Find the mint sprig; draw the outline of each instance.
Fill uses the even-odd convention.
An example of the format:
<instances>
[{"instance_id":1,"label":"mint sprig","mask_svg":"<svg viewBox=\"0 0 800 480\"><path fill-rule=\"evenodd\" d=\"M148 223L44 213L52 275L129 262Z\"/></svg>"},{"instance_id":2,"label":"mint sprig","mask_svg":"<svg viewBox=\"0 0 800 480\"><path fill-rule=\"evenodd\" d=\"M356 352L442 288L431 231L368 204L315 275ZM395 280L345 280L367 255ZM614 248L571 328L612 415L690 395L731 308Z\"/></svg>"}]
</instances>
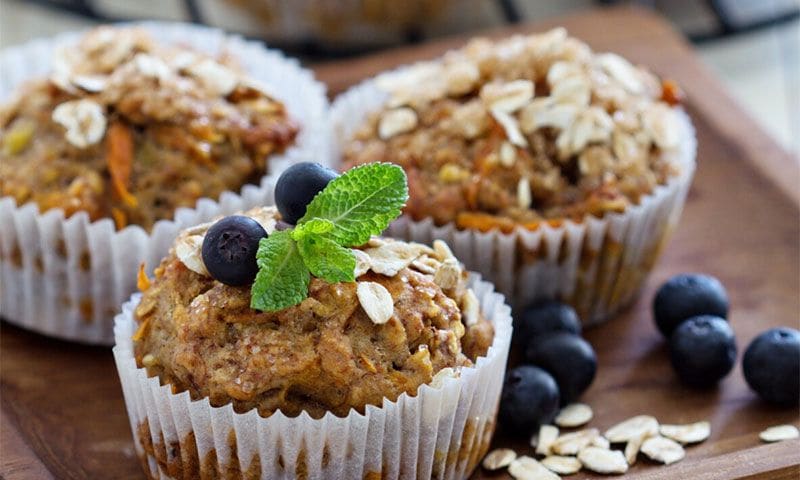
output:
<instances>
[{"instance_id":1,"label":"mint sprig","mask_svg":"<svg viewBox=\"0 0 800 480\"><path fill-rule=\"evenodd\" d=\"M268 237L261 240L256 255L256 259L259 269L251 289L251 307L260 310L279 310L299 303L307 297L308 286L310 281L310 273L303 260L295 242L288 231L277 231Z\"/></svg>"},{"instance_id":2,"label":"mint sprig","mask_svg":"<svg viewBox=\"0 0 800 480\"><path fill-rule=\"evenodd\" d=\"M379 234L395 219L399 216L408 196L407 180L404 171L399 166L388 164L368 164L353 169L332 181L307 207L306 214L297 224L301 230L306 222L312 222L316 219L330 220L334 228L328 233L336 242L343 246L355 246L365 244L372 235Z\"/></svg>"},{"instance_id":3,"label":"mint sprig","mask_svg":"<svg viewBox=\"0 0 800 480\"><path fill-rule=\"evenodd\" d=\"M391 164L375 163L356 167L333 180L308 205L304 216L293 229L276 232L261 240L257 254L258 272L251 289L251 308L262 311L278 311L300 303L308 296L308 287L311 275L332 283L354 281L355 257L350 247L363 245L374 235L378 235L399 215L408 198L407 179L401 167Z\"/></svg>"}]
</instances>

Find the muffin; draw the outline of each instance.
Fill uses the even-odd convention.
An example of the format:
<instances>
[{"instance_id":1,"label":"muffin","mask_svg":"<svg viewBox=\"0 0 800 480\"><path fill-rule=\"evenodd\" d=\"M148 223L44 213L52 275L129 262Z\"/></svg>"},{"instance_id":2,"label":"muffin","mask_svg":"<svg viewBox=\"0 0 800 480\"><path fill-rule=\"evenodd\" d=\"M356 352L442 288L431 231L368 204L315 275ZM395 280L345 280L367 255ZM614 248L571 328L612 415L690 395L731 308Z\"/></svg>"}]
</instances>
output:
<instances>
[{"instance_id":1,"label":"muffin","mask_svg":"<svg viewBox=\"0 0 800 480\"><path fill-rule=\"evenodd\" d=\"M385 73L343 94L334 104L332 115L336 139L345 139L333 147L344 168L374 161L399 163L407 172L411 199L405 211L407 217L391 232L416 241L446 237L459 256L490 279L520 307L537 300L556 298L574 305L586 323L601 322L633 300L678 219L694 169L695 140L691 124L680 107L678 87L613 53L596 53L560 28L545 33L493 41L478 39L437 59Z\"/></svg>"},{"instance_id":2,"label":"muffin","mask_svg":"<svg viewBox=\"0 0 800 480\"><path fill-rule=\"evenodd\" d=\"M5 286L1 300L4 319L52 335L94 343L111 342L111 319L119 304L133 292L137 267L143 260L151 270L182 226L202 221L230 209L242 209L264 202L262 181L268 170L279 171L297 160L315 155L321 142L307 135L327 136L320 124L325 105L324 90L303 70L275 54L213 30L174 24L148 24L130 27L99 27L77 38L73 35L4 50L1 69L12 72L0 85L0 93L4 98L0 111L0 216L2 220L2 273ZM24 68L20 57L41 59ZM275 81L281 72L298 84L288 87L288 79ZM300 85L311 101L297 96ZM247 70L237 60L247 59Z\"/></svg>"},{"instance_id":3,"label":"muffin","mask_svg":"<svg viewBox=\"0 0 800 480\"><path fill-rule=\"evenodd\" d=\"M117 318L115 355L137 448L149 478L185 478L209 475L225 478L427 478L444 474L462 478L471 472L489 448L510 338L510 312L490 285L465 272L444 242L438 241L432 247L376 237L355 248L355 282L331 282L311 276L307 297L296 305L274 311L253 310L249 285L231 286L214 279L204 266L203 245L209 223L184 231L150 280L143 282L143 294L134 296ZM275 235L280 216L273 206L246 211L270 236Z\"/></svg>"},{"instance_id":4,"label":"muffin","mask_svg":"<svg viewBox=\"0 0 800 480\"><path fill-rule=\"evenodd\" d=\"M437 31L447 30L451 33L468 28L474 29L491 25L491 16L498 10L495 5L486 5L479 0L408 0L401 2L386 0L340 0L336 2L261 0L226 0L214 19L216 25L227 25L253 33L266 40L292 48L304 48L308 52L319 55L325 52L352 53L407 43L410 39L425 36L435 36ZM465 10L471 12L468 18L464 16ZM243 13L247 15L246 21L242 21Z\"/></svg>"},{"instance_id":5,"label":"muffin","mask_svg":"<svg viewBox=\"0 0 800 480\"><path fill-rule=\"evenodd\" d=\"M223 191L238 191L243 185L257 183L265 173L270 154L283 152L293 144L299 128L283 104L242 74L229 58L216 59L181 46L160 46L145 30L101 27L85 35L75 48L57 51L53 75L24 84L12 100L4 106L0 119L3 161L0 165L0 195L12 197L18 205L34 201L42 212L60 207L67 218L77 212L87 212L90 221L112 217L118 230L132 223L149 231L157 220L171 218L178 207L193 207L201 197L218 198Z\"/></svg>"}]
</instances>

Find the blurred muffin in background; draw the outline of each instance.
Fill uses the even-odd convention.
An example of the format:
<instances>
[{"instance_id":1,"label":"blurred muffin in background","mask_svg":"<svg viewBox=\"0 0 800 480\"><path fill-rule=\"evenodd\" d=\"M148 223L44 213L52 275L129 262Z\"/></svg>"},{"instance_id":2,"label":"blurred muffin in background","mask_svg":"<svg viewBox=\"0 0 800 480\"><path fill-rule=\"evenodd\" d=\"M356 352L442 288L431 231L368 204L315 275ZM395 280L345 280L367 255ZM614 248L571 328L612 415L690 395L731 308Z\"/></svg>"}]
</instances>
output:
<instances>
[{"instance_id":1,"label":"blurred muffin in background","mask_svg":"<svg viewBox=\"0 0 800 480\"><path fill-rule=\"evenodd\" d=\"M82 34L69 33L2 50L0 58L0 204L0 310L7 321L45 334L90 343L111 343L113 315L135 287L137 270L149 271L156 266L181 228L226 213L265 204L269 171L277 173L300 160L319 159L329 140L325 91L312 74L278 52L211 28L175 23L147 22L124 27L103 26Z\"/></svg>"},{"instance_id":2,"label":"blurred muffin in background","mask_svg":"<svg viewBox=\"0 0 800 480\"><path fill-rule=\"evenodd\" d=\"M238 191L243 185L257 183L266 172L270 154L282 152L294 142L300 125L288 115L285 106L239 68L230 54L215 58L185 47L160 45L144 30L101 27L83 37L76 48L61 48L55 53L53 73L47 78L30 80L3 107L0 123L2 158L0 165L0 195L13 197L18 205L34 201L42 212L60 207L68 217L79 211L87 212L91 221L113 217L118 230L134 223L149 231L157 220L171 219L178 207L193 207L201 197L216 199L223 191Z\"/></svg>"},{"instance_id":3,"label":"blurred muffin in background","mask_svg":"<svg viewBox=\"0 0 800 480\"><path fill-rule=\"evenodd\" d=\"M343 169L369 162L391 162L403 166L409 178L410 199L406 208L407 222L391 232L415 241L444 237L471 268L488 276L518 306L548 298L558 298L574 305L586 323L600 322L631 302L677 221L694 169L694 132L675 95L675 85L613 53L597 53L561 28L547 32L498 40L476 39L440 58L385 73L341 95L334 104L332 114L336 141L342 141L332 155L341 157Z\"/></svg>"}]
</instances>

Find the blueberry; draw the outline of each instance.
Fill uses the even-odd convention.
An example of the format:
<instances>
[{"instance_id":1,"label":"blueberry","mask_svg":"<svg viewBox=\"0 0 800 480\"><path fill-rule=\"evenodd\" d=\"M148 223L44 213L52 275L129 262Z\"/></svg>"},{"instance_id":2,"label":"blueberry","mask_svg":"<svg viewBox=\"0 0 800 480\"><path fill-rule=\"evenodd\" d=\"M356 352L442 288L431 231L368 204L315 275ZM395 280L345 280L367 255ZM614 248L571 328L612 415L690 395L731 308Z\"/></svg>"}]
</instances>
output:
<instances>
[{"instance_id":1,"label":"blueberry","mask_svg":"<svg viewBox=\"0 0 800 480\"><path fill-rule=\"evenodd\" d=\"M595 376L597 368L597 358L592 346L582 338L572 333L564 332L555 332L541 336L528 345L525 355L527 362L545 369L554 377L559 387L562 404L567 404L577 399L591 384Z\"/></svg>"},{"instance_id":2,"label":"blueberry","mask_svg":"<svg viewBox=\"0 0 800 480\"><path fill-rule=\"evenodd\" d=\"M537 337L547 333L561 331L581 335L581 324L576 312L571 306L555 301L546 301L529 306L524 310L518 318L518 322L515 328L516 333L515 338L520 344L527 345Z\"/></svg>"},{"instance_id":3,"label":"blueberry","mask_svg":"<svg viewBox=\"0 0 800 480\"><path fill-rule=\"evenodd\" d=\"M275 187L275 201L278 209L285 221L290 224L296 224L305 214L307 206L319 192L327 186L329 182L338 176L336 172L317 163L307 162L301 162L290 167L280 175Z\"/></svg>"},{"instance_id":4,"label":"blueberry","mask_svg":"<svg viewBox=\"0 0 800 480\"><path fill-rule=\"evenodd\" d=\"M766 401L782 405L797 405L800 401L800 331L791 328L783 327L768 330L762 333L753 340L745 351L743 362L744 375L748 385Z\"/></svg>"},{"instance_id":5,"label":"blueberry","mask_svg":"<svg viewBox=\"0 0 800 480\"><path fill-rule=\"evenodd\" d=\"M551 423L559 409L559 392L557 384L551 375L538 367L530 366L520 366L507 373L501 397L499 412L500 421L508 431L523 436L528 436L538 430L540 425Z\"/></svg>"},{"instance_id":6,"label":"blueberry","mask_svg":"<svg viewBox=\"0 0 800 480\"><path fill-rule=\"evenodd\" d=\"M700 274L681 274L672 277L659 288L653 303L653 313L658 328L665 337L669 338L674 330L684 321L692 317L703 315L710 315L727 319L729 304L727 293L719 280L711 276Z\"/></svg>"},{"instance_id":7,"label":"blueberry","mask_svg":"<svg viewBox=\"0 0 800 480\"><path fill-rule=\"evenodd\" d=\"M256 254L260 239L267 237L267 233L260 224L250 217L234 215L223 218L210 227L205 236L202 246L202 258L207 269L213 278L228 285L239 286L252 283L258 270L256 259Z\"/></svg>"},{"instance_id":8,"label":"blueberry","mask_svg":"<svg viewBox=\"0 0 800 480\"><path fill-rule=\"evenodd\" d=\"M688 319L675 329L670 339L670 354L672 364L679 378L686 384L696 387L709 387L715 384L732 370L736 359L737 351L734 334L728 323L725 319L713 316L703 315Z\"/></svg>"}]
</instances>

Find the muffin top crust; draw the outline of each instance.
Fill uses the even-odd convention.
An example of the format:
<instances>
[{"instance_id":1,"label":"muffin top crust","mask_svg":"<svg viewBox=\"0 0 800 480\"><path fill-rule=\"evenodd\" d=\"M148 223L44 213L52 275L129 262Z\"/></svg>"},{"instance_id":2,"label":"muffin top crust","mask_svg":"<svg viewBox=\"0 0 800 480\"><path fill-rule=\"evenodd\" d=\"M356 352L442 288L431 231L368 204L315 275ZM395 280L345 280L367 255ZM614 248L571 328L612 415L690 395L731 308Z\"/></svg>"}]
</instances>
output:
<instances>
[{"instance_id":1,"label":"muffin top crust","mask_svg":"<svg viewBox=\"0 0 800 480\"><path fill-rule=\"evenodd\" d=\"M598 54L560 28L541 34L513 37L495 42L480 38L435 60L378 76L376 86L387 95L382 107L371 113L342 148L344 168L373 161L399 163L408 175L410 199L405 212L417 220L432 218L438 225L454 222L461 228L510 231L520 225L534 230L542 221L581 220L586 214L600 217L609 212L622 212L679 171L669 153L677 150L682 129L675 107L681 94L673 82L661 82L653 74L613 53Z\"/></svg>"},{"instance_id":2,"label":"muffin top crust","mask_svg":"<svg viewBox=\"0 0 800 480\"><path fill-rule=\"evenodd\" d=\"M207 397L215 407L231 403L238 413L255 408L265 418L278 410L293 417L304 411L316 419L328 412L345 417L352 408L362 412L367 404L380 406L385 398L393 402L403 392L414 395L420 386L457 373L457 368L471 365L478 356L485 355L494 337L492 324L483 318L474 292L467 286L466 273L444 242L436 241L433 247L374 237L366 245L356 248L356 282L329 283L316 277L311 279L307 298L297 305L275 312L260 312L250 308L250 286L235 287L213 280L204 269L200 247L210 223L185 230L157 269L153 280L143 285L143 295L134 315L140 326L134 337L137 364L173 387L176 392L188 391L193 399ZM273 207L262 207L243 214L258 221L268 234L275 232L279 214Z\"/></svg>"},{"instance_id":3,"label":"muffin top crust","mask_svg":"<svg viewBox=\"0 0 800 480\"><path fill-rule=\"evenodd\" d=\"M193 207L200 197L216 198L226 190L238 191L244 184L257 182L266 171L268 155L283 151L294 142L299 127L289 117L283 104L270 94L267 87L246 76L227 53L214 58L183 46L158 44L145 30L133 28L100 27L85 34L76 45L65 46L54 53L50 77L32 80L24 84L0 110L0 195L13 197L19 204L34 201L42 211L61 207L67 216L85 210L91 220L113 218L118 229L133 223L149 230L157 220L172 218L177 207Z\"/></svg>"}]
</instances>

